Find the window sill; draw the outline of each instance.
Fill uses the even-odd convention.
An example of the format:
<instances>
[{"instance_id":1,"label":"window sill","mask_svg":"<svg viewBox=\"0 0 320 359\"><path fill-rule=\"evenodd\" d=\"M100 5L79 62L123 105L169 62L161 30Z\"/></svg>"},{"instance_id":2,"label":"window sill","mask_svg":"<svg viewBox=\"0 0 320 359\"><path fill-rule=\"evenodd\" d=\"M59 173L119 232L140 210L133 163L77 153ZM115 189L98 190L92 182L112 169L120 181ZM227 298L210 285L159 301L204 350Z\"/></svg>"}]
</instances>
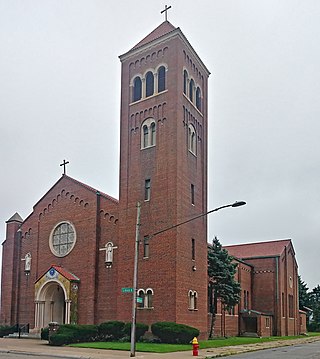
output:
<instances>
[{"instance_id":1,"label":"window sill","mask_svg":"<svg viewBox=\"0 0 320 359\"><path fill-rule=\"evenodd\" d=\"M156 93L150 96L141 98L141 99L130 103L129 106L133 106L134 105L139 104L139 103L152 98L157 97L157 96L165 93L169 91L166 88L166 90Z\"/></svg>"},{"instance_id":2,"label":"window sill","mask_svg":"<svg viewBox=\"0 0 320 359\"><path fill-rule=\"evenodd\" d=\"M147 146L145 147L141 147L141 150L144 150L156 147L155 143L154 145Z\"/></svg>"},{"instance_id":3,"label":"window sill","mask_svg":"<svg viewBox=\"0 0 320 359\"><path fill-rule=\"evenodd\" d=\"M194 108L203 118L203 113L197 108L194 102L190 100L188 96L184 93L183 94L183 95Z\"/></svg>"},{"instance_id":4,"label":"window sill","mask_svg":"<svg viewBox=\"0 0 320 359\"><path fill-rule=\"evenodd\" d=\"M194 152L189 149L188 150L190 154L192 154L196 159L197 157L197 156Z\"/></svg>"},{"instance_id":5,"label":"window sill","mask_svg":"<svg viewBox=\"0 0 320 359\"><path fill-rule=\"evenodd\" d=\"M151 308L145 307L137 307L138 310L154 310L154 307L149 307Z\"/></svg>"},{"instance_id":6,"label":"window sill","mask_svg":"<svg viewBox=\"0 0 320 359\"><path fill-rule=\"evenodd\" d=\"M198 309L196 309L188 308L189 311L198 311Z\"/></svg>"}]
</instances>

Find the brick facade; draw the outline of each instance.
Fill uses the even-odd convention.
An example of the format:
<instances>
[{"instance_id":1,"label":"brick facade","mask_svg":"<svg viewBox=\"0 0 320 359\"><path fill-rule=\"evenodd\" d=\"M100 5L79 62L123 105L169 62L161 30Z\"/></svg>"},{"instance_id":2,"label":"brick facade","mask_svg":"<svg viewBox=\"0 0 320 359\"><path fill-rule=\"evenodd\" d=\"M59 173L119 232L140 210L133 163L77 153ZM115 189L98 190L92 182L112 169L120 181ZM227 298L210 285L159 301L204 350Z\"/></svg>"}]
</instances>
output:
<instances>
[{"instance_id":1,"label":"brick facade","mask_svg":"<svg viewBox=\"0 0 320 359\"><path fill-rule=\"evenodd\" d=\"M3 245L1 316L1 322L6 324L29 323L33 329L47 325L50 320L91 324L111 320L132 321L132 294L122 292L122 288L132 287L137 209L137 202L141 202L141 214L138 289L152 294L152 304L138 306L137 321L149 324L162 320L188 324L199 328L204 337L207 329L207 266L205 261L207 248L207 225L205 217L150 238L148 257L144 256L144 237L207 211L207 89L208 71L179 28L174 27L166 21L128 52L120 57L122 68L121 82L120 155L120 191L118 201L65 175L36 203L30 216L24 220L8 221L6 239ZM75 243L69 255L56 256L49 244L58 225L63 222L74 229ZM154 123L155 137L151 146L144 146L143 127L146 120ZM134 78L141 77L142 98L133 99ZM154 84L154 92L146 95L146 88L150 85L146 79L148 72L152 73ZM112 264L105 262L108 242L114 246ZM150 182L150 198L145 198L145 180ZM25 270L25 258L31 257L31 270ZM59 240L72 240L64 232ZM191 145L190 128L195 135ZM190 293L196 297L191 304Z\"/></svg>"},{"instance_id":2,"label":"brick facade","mask_svg":"<svg viewBox=\"0 0 320 359\"><path fill-rule=\"evenodd\" d=\"M3 244L1 306L0 324L29 323L36 331L53 321L83 324L96 324L110 320L132 321L132 294L123 292L123 288L132 288L137 214L137 201L141 204L138 286L138 294L144 302L137 308L137 321L149 324L159 321L170 321L187 324L200 329L202 338L206 336L208 327L207 280L207 221L205 216L186 224L154 236L156 232L175 225L207 211L207 104L209 72L181 31L166 21L120 58L122 67L121 82L120 151L120 192L117 200L66 175L62 176L34 206L31 214L24 221L17 214L8 220L6 238ZM297 297L297 266L291 241L285 243L277 255L248 255L247 247L226 247L238 262L237 279L241 285L241 300L232 313L223 312L219 303L215 326L215 335L222 336L240 335L253 328L260 335L290 335L299 332ZM56 247L62 251L62 255L55 253Z\"/></svg>"}]
</instances>

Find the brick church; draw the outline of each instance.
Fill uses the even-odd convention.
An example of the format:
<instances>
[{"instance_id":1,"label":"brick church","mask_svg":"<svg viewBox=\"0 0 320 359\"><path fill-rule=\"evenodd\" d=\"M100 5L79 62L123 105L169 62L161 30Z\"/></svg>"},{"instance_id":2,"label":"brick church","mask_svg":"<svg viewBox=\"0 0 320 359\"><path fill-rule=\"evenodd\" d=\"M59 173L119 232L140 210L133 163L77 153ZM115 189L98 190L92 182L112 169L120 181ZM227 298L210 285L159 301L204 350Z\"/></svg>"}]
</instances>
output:
<instances>
[{"instance_id":1,"label":"brick church","mask_svg":"<svg viewBox=\"0 0 320 359\"><path fill-rule=\"evenodd\" d=\"M60 323L96 324L110 320L132 321L132 293L137 214L137 203L141 203L139 253L137 321L148 324L159 321L171 321L191 325L199 329L205 338L208 329L207 266L207 223L206 216L154 236L157 232L203 213L207 213L207 104L209 71L179 28L165 21L129 51L120 56L122 68L121 82L120 173L119 200L64 174L33 207L32 213L24 220L16 213L7 222L7 231L3 246L0 324L28 323L36 332L53 320ZM297 334L300 330L297 294L297 268L292 242L288 240L275 245L269 243L227 247L231 254L238 258L238 279L242 286L242 299L232 314L218 309L215 335L235 335L253 331L261 335L274 335ZM269 325L266 330L261 321Z\"/></svg>"}]
</instances>

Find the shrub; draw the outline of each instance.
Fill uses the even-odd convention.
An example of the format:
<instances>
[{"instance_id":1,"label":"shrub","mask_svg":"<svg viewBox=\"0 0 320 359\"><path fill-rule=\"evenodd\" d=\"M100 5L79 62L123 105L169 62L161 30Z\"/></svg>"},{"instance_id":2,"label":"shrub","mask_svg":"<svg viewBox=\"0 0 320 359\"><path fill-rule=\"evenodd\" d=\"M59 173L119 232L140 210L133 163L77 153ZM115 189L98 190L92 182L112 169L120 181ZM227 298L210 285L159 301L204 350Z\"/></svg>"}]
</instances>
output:
<instances>
[{"instance_id":1,"label":"shrub","mask_svg":"<svg viewBox=\"0 0 320 359\"><path fill-rule=\"evenodd\" d=\"M148 325L141 323L136 323L136 341L137 341L145 334L149 327ZM132 323L126 323L124 328L124 332L131 340L131 331Z\"/></svg>"},{"instance_id":2,"label":"shrub","mask_svg":"<svg viewBox=\"0 0 320 359\"><path fill-rule=\"evenodd\" d=\"M320 324L316 322L309 322L311 323L307 324L307 330L311 332L319 332L320 330Z\"/></svg>"},{"instance_id":3,"label":"shrub","mask_svg":"<svg viewBox=\"0 0 320 359\"><path fill-rule=\"evenodd\" d=\"M46 328L42 328L41 331L41 340L49 340L49 329L47 326Z\"/></svg>"},{"instance_id":4,"label":"shrub","mask_svg":"<svg viewBox=\"0 0 320 359\"><path fill-rule=\"evenodd\" d=\"M160 338L161 342L165 343L169 343L188 344L195 337L199 336L199 330L195 328L183 324L179 324L171 322L158 322L151 325L151 329L153 334Z\"/></svg>"},{"instance_id":5,"label":"shrub","mask_svg":"<svg viewBox=\"0 0 320 359\"><path fill-rule=\"evenodd\" d=\"M99 336L103 339L107 339L118 340L124 336L124 332L123 332L125 325L125 323L120 321L109 321L107 322L101 323L98 327Z\"/></svg>"},{"instance_id":6,"label":"shrub","mask_svg":"<svg viewBox=\"0 0 320 359\"><path fill-rule=\"evenodd\" d=\"M49 344L55 346L61 346L63 345L72 343L73 338L72 334L66 334L68 333L62 334L57 333L52 335L51 335L50 339Z\"/></svg>"},{"instance_id":7,"label":"shrub","mask_svg":"<svg viewBox=\"0 0 320 359\"><path fill-rule=\"evenodd\" d=\"M17 326L10 326L4 325L6 326L0 326L0 337L3 337L15 332L17 328L15 327Z\"/></svg>"},{"instance_id":8,"label":"shrub","mask_svg":"<svg viewBox=\"0 0 320 359\"><path fill-rule=\"evenodd\" d=\"M73 342L88 342L95 341L98 336L98 327L95 325L73 325L69 324L67 325L63 325L59 328L58 333L61 334L65 334L65 333L73 337Z\"/></svg>"},{"instance_id":9,"label":"shrub","mask_svg":"<svg viewBox=\"0 0 320 359\"><path fill-rule=\"evenodd\" d=\"M69 324L65 325L61 325L56 333L50 336L50 345L61 345L74 343L81 342L91 342L96 340L98 336L98 327L94 325L74 325Z\"/></svg>"}]
</instances>

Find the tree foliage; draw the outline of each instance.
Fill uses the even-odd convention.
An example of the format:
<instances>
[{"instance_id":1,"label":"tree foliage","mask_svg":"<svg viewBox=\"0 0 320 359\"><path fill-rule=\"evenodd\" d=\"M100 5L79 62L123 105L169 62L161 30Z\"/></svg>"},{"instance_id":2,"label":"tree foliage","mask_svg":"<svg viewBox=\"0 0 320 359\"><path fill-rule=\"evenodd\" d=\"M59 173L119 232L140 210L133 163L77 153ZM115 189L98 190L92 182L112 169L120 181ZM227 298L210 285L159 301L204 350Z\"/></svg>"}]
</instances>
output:
<instances>
[{"instance_id":1,"label":"tree foliage","mask_svg":"<svg viewBox=\"0 0 320 359\"><path fill-rule=\"evenodd\" d=\"M302 280L300 274L298 277L299 296L299 308L303 310L304 308L302 307L306 307L310 308L311 306L311 295L308 288L306 283Z\"/></svg>"},{"instance_id":2,"label":"tree foliage","mask_svg":"<svg viewBox=\"0 0 320 359\"><path fill-rule=\"evenodd\" d=\"M217 237L212 240L212 244L208 248L208 265L209 287L209 293L210 311L212 314L212 322L209 337L212 337L215 318L217 299L220 299L224 309L228 310L235 306L239 302L241 294L241 288L239 283L235 279L237 265L234 261L233 257L229 255L228 251L223 248Z\"/></svg>"},{"instance_id":3,"label":"tree foliage","mask_svg":"<svg viewBox=\"0 0 320 359\"><path fill-rule=\"evenodd\" d=\"M212 245L208 249L208 269L209 283L216 297L219 298L226 309L230 309L238 303L240 299L241 288L239 283L235 279L237 265L234 261L233 257L229 255L228 251L222 247L217 237L213 239Z\"/></svg>"},{"instance_id":4,"label":"tree foliage","mask_svg":"<svg viewBox=\"0 0 320 359\"><path fill-rule=\"evenodd\" d=\"M317 323L318 327L319 330L320 328L320 285L317 285L310 293L311 300L311 304L310 307L312 308L313 312L313 322Z\"/></svg>"}]
</instances>

